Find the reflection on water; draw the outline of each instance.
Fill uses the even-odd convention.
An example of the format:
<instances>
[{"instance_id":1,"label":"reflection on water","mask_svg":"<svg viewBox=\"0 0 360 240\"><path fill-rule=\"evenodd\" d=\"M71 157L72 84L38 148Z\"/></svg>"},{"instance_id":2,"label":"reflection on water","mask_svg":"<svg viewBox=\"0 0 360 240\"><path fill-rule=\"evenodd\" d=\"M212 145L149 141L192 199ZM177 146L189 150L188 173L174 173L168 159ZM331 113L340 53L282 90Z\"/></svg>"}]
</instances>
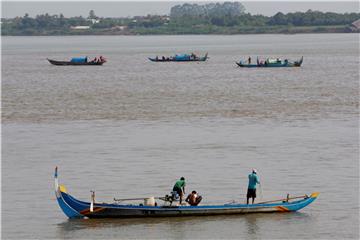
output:
<instances>
[{"instance_id":1,"label":"reflection on water","mask_svg":"<svg viewBox=\"0 0 360 240\"><path fill-rule=\"evenodd\" d=\"M295 213L278 213L235 215L207 216L199 217L184 217L162 218L141 218L119 219L69 219L61 223L57 224L57 237L62 238L69 236L81 235L86 232L100 233L101 232L113 232L115 236L119 232L128 232L132 234L128 236L121 234L122 238L141 238L150 234L152 238L163 238L162 233L159 229L164 229L171 234L171 238L179 239L183 239L190 236L203 238L200 233L205 230L209 231L215 223L221 222L225 227L219 231L220 235L227 236L231 233L233 236L237 236L243 238L251 238L255 239L259 238L265 234L266 225L272 222L285 226L295 222L299 224L313 221L312 217L305 213L297 212ZM231 227L236 225L236 229ZM92 237L97 238L96 234Z\"/></svg>"}]
</instances>

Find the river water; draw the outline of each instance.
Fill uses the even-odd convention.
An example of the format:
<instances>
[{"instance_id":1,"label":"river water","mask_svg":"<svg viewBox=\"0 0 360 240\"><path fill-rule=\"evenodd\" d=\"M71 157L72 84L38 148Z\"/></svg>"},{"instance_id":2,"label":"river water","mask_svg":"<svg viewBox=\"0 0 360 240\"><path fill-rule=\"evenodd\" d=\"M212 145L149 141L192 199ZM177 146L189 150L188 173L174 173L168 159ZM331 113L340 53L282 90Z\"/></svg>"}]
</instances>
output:
<instances>
[{"instance_id":1,"label":"river water","mask_svg":"<svg viewBox=\"0 0 360 240\"><path fill-rule=\"evenodd\" d=\"M307 34L301 35L172 36L80 36L58 37L2 37L2 239L344 239L359 239L359 34ZM244 202L247 185L247 176L253 168L258 168L262 193L258 192L258 201L305 194L320 191L319 199L298 213L282 214L262 214L231 216L117 220L68 220L58 207L54 194L53 173L55 165L59 167L59 180L67 186L69 193L82 200L90 200L90 190L95 190L98 202L111 202L114 197L119 198L161 196L168 194L177 178L183 176L187 179L187 192L196 189L203 197L203 204L224 203L232 201ZM296 59L305 56L302 68L241 69L234 62L250 56L263 58L269 56ZM45 58L63 59L84 55L91 57L102 55L109 60L104 66L62 67L50 65ZM171 55L180 52L209 53L210 60L200 63L153 63L146 59L151 56Z\"/></svg>"}]
</instances>

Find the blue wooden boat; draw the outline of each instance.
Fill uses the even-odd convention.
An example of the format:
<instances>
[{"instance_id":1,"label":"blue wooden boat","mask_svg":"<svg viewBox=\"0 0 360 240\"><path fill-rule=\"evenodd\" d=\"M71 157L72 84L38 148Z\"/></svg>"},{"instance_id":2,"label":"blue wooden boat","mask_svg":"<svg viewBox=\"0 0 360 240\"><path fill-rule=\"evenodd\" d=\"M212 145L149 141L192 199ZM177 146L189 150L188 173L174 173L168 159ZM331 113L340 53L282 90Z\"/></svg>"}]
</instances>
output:
<instances>
[{"instance_id":1,"label":"blue wooden boat","mask_svg":"<svg viewBox=\"0 0 360 240\"><path fill-rule=\"evenodd\" d=\"M175 56L165 57L164 56L160 57L150 58L149 56L149 60L155 62L194 62L205 61L209 58L207 52L203 57L199 57L194 54L176 54Z\"/></svg>"},{"instance_id":2,"label":"blue wooden boat","mask_svg":"<svg viewBox=\"0 0 360 240\"><path fill-rule=\"evenodd\" d=\"M240 204L236 203L216 205L184 206L175 206L163 204L163 206L140 204L136 205L128 204L119 204L119 202L109 203L103 203L95 202L95 195L92 191L91 200L92 201L88 202L78 200L70 195L64 186L58 184L58 177L57 166L55 172L55 193L59 206L68 218L134 218L157 217L171 217L194 216L222 215L235 214L262 213L272 213L276 212L280 213L287 212L293 212L302 209L314 201L320 193L317 192L313 193L309 196L307 195L296 197L288 197L284 199L276 200L253 204Z\"/></svg>"},{"instance_id":3,"label":"blue wooden boat","mask_svg":"<svg viewBox=\"0 0 360 240\"><path fill-rule=\"evenodd\" d=\"M69 61L61 61L49 59L47 57L47 59L52 65L63 66L90 66L103 65L106 61L106 59L101 56L99 57L101 58L96 58L90 61L88 61L87 57L81 57L73 58Z\"/></svg>"},{"instance_id":4,"label":"blue wooden boat","mask_svg":"<svg viewBox=\"0 0 360 240\"><path fill-rule=\"evenodd\" d=\"M259 59L257 59L257 63L255 64L250 64L244 63L241 61L235 63L240 67L252 68L265 67L300 67L303 61L303 57L301 57L301 59L297 61L291 62L286 59L283 61L279 59L267 59L266 61L262 62L259 61Z\"/></svg>"}]
</instances>

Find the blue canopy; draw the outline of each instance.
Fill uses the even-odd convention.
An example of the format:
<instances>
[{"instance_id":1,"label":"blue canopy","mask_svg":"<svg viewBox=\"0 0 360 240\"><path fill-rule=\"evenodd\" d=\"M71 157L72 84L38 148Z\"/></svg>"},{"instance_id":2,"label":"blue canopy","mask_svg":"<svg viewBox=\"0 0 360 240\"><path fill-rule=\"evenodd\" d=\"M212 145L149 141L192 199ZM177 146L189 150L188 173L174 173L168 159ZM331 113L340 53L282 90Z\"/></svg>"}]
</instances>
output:
<instances>
[{"instance_id":1,"label":"blue canopy","mask_svg":"<svg viewBox=\"0 0 360 240\"><path fill-rule=\"evenodd\" d=\"M87 62L87 57L75 57L77 58L73 58L72 57L71 62L81 63L83 63Z\"/></svg>"},{"instance_id":2,"label":"blue canopy","mask_svg":"<svg viewBox=\"0 0 360 240\"><path fill-rule=\"evenodd\" d=\"M190 60L190 55L186 54L182 54L178 55L175 55L175 60Z\"/></svg>"}]
</instances>

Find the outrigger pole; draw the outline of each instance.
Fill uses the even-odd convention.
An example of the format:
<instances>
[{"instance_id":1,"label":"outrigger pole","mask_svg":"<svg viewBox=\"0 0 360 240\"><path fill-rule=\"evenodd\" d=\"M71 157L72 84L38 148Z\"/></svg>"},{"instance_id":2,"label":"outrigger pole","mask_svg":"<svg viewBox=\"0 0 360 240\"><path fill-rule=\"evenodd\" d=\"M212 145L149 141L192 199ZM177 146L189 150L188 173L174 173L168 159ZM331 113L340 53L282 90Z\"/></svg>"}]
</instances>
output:
<instances>
[{"instance_id":1,"label":"outrigger pole","mask_svg":"<svg viewBox=\"0 0 360 240\"><path fill-rule=\"evenodd\" d=\"M278 202L283 201L288 202L290 200L303 198L304 199L309 198L309 196L307 195L299 196L295 197L291 197L290 199L289 194L287 194L287 198L276 200L267 201L263 202L255 203L258 204L262 204L267 203Z\"/></svg>"}]
</instances>

